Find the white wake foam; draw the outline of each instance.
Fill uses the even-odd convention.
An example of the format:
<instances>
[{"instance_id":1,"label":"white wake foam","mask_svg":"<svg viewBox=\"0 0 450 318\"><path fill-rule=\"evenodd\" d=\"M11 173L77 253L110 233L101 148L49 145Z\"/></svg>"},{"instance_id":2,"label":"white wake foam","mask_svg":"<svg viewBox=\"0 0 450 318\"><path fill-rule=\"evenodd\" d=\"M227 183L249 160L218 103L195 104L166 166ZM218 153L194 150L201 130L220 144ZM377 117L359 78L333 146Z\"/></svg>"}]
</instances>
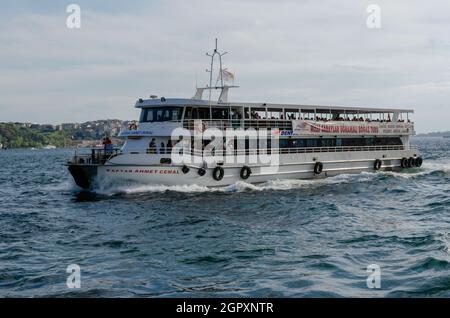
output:
<instances>
[{"instance_id":1,"label":"white wake foam","mask_svg":"<svg viewBox=\"0 0 450 318\"><path fill-rule=\"evenodd\" d=\"M333 184L355 182L364 182L373 179L377 175L374 173L363 173L357 174L344 174L328 178L304 180L298 179L282 179L272 180L259 184L251 184L243 181L239 181L231 185L220 187L210 187L195 185L179 185L175 186L159 185L147 185L125 182L120 184L116 182L110 183L105 180L99 181L95 184L92 191L102 195L113 195L122 193L127 194L133 194L159 192L171 191L175 192L190 193L215 192L229 193L249 191L285 190L308 187L308 188L326 185L327 184Z\"/></svg>"},{"instance_id":2,"label":"white wake foam","mask_svg":"<svg viewBox=\"0 0 450 318\"><path fill-rule=\"evenodd\" d=\"M438 160L433 160L429 161L424 161L423 166L419 168L412 168L405 171L397 171L399 172L390 171L380 172L383 173L388 174L398 178L408 179L428 175L435 172L442 172L446 174L450 174L450 164L448 161Z\"/></svg>"}]
</instances>

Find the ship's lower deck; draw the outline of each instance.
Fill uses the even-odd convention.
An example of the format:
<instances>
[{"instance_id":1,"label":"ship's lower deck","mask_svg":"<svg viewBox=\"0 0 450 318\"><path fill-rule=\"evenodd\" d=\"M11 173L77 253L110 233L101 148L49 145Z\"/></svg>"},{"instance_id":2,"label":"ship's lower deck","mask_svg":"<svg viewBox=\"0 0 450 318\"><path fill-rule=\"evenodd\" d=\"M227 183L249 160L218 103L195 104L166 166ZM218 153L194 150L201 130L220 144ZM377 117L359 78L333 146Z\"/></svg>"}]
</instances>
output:
<instances>
[{"instance_id":1,"label":"ship's lower deck","mask_svg":"<svg viewBox=\"0 0 450 318\"><path fill-rule=\"evenodd\" d=\"M115 157L103 164L70 164L69 168L77 184L83 188L90 188L96 182L102 183L131 182L150 185L178 185L225 186L241 181L256 184L278 179L303 179L320 178L349 173L358 173L363 171L392 170L404 169L404 167L419 165L419 153L415 148L407 150L395 150L327 153L280 154L277 159L269 164L253 163L245 162L244 158L236 157L234 163L225 163L218 165L217 163L207 164L202 163L203 158L193 157L191 161L178 164L161 164L160 159L168 155L123 154Z\"/></svg>"}]
</instances>

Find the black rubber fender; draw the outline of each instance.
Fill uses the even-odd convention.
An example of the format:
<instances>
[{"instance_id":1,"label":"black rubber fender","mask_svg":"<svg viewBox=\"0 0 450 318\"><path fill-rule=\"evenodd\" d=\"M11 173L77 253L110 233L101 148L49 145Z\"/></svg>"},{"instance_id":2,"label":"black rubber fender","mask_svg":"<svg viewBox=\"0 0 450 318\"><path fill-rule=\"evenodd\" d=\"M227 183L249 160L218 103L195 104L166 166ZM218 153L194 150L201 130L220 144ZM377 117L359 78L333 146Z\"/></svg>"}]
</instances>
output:
<instances>
[{"instance_id":1,"label":"black rubber fender","mask_svg":"<svg viewBox=\"0 0 450 318\"><path fill-rule=\"evenodd\" d=\"M188 173L190 169L185 165L183 165L182 169L181 169L184 174L187 174Z\"/></svg>"},{"instance_id":2,"label":"black rubber fender","mask_svg":"<svg viewBox=\"0 0 450 318\"><path fill-rule=\"evenodd\" d=\"M404 157L401 159L401 167L403 168L407 168L408 166L408 159Z\"/></svg>"},{"instance_id":3,"label":"black rubber fender","mask_svg":"<svg viewBox=\"0 0 450 318\"><path fill-rule=\"evenodd\" d=\"M199 168L198 171L198 175L200 176L204 176L206 172L207 171L203 168Z\"/></svg>"},{"instance_id":4,"label":"black rubber fender","mask_svg":"<svg viewBox=\"0 0 450 318\"><path fill-rule=\"evenodd\" d=\"M241 169L240 173L240 177L244 180L248 179L250 176L252 172L250 167L246 166L243 166Z\"/></svg>"},{"instance_id":5,"label":"black rubber fender","mask_svg":"<svg viewBox=\"0 0 450 318\"><path fill-rule=\"evenodd\" d=\"M382 161L380 159L376 159L374 162L374 170L380 170L382 165Z\"/></svg>"},{"instance_id":6,"label":"black rubber fender","mask_svg":"<svg viewBox=\"0 0 450 318\"><path fill-rule=\"evenodd\" d=\"M417 167L421 167L423 162L423 161L422 157L417 157L415 161L415 166Z\"/></svg>"},{"instance_id":7,"label":"black rubber fender","mask_svg":"<svg viewBox=\"0 0 450 318\"><path fill-rule=\"evenodd\" d=\"M222 180L222 179L224 175L224 169L222 167L218 166L214 168L213 172L213 176L214 180L218 181Z\"/></svg>"},{"instance_id":8,"label":"black rubber fender","mask_svg":"<svg viewBox=\"0 0 450 318\"><path fill-rule=\"evenodd\" d=\"M323 164L320 162L316 162L314 166L314 173L317 174L321 174L321 173L323 169Z\"/></svg>"}]
</instances>

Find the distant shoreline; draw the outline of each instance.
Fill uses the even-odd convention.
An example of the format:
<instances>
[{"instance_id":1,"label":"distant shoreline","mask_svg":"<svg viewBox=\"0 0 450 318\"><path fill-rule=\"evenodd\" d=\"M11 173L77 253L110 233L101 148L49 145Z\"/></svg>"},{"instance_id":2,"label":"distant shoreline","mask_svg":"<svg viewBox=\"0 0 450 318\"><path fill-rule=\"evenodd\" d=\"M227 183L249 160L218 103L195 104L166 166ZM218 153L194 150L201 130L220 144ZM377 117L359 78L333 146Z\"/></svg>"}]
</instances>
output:
<instances>
[{"instance_id":1,"label":"distant shoreline","mask_svg":"<svg viewBox=\"0 0 450 318\"><path fill-rule=\"evenodd\" d=\"M450 138L450 131L445 131L447 132L439 132L423 133L412 136L414 137L428 137L426 138L433 137Z\"/></svg>"}]
</instances>

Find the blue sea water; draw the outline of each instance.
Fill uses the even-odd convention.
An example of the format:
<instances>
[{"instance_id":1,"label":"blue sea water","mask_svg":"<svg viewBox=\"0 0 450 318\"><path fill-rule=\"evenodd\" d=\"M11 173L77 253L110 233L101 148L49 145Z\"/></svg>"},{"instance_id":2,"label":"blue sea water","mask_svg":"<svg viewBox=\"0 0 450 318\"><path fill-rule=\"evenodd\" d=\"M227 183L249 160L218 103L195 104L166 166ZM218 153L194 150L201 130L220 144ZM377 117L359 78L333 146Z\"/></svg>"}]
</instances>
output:
<instances>
[{"instance_id":1,"label":"blue sea water","mask_svg":"<svg viewBox=\"0 0 450 318\"><path fill-rule=\"evenodd\" d=\"M75 186L63 163L73 154L70 150L7 150L0 153L0 297L198 297L412 297L450 297L450 139L424 138L413 140L424 155L424 166L399 173L391 172L348 174L321 180L275 181L256 186L240 183L224 188L127 186L98 189L94 192L84 192ZM68 289L66 268L72 263L81 267L81 289ZM377 264L381 268L380 288L367 288L368 264Z\"/></svg>"}]
</instances>

